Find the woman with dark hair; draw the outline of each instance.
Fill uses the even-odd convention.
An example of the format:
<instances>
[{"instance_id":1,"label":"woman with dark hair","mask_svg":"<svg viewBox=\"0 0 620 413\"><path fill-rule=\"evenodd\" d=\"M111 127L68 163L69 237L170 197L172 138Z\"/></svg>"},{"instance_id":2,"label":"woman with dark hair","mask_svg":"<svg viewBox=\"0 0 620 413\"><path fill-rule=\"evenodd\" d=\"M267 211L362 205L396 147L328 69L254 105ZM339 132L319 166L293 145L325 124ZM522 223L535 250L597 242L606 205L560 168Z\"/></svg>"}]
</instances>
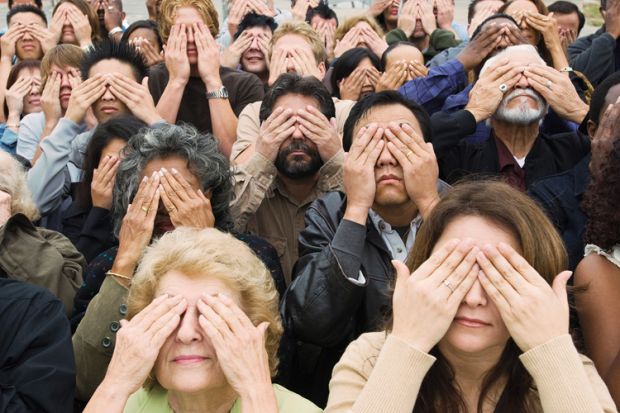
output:
<instances>
[{"instance_id":1,"label":"woman with dark hair","mask_svg":"<svg viewBox=\"0 0 620 413\"><path fill-rule=\"evenodd\" d=\"M504 183L491 181L475 181L455 186L434 208L418 232L414 246L406 265L399 261L392 261L396 271L393 298L393 318L386 331L364 334L351 344L333 371L327 412L389 412L393 413L452 412L550 413L617 412L614 403L591 361L578 353L569 334L569 309L566 284L571 274L565 270L566 255L562 242L550 221L531 199Z\"/></svg>"},{"instance_id":2,"label":"woman with dark hair","mask_svg":"<svg viewBox=\"0 0 620 413\"><path fill-rule=\"evenodd\" d=\"M119 241L118 246L105 251L88 264L83 285L76 295L73 322L74 326L79 323L73 339L77 368L77 399L87 401L103 378L112 353L119 319L125 316L124 302L136 268L144 252L154 240L178 227L215 228L229 233L233 226L229 205L232 195L232 178L228 160L219 150L217 141L211 134L202 134L192 127L165 124L151 129L144 129L129 141L123 152L123 158L118 167L114 186L112 216L115 234ZM269 269L280 295L284 288L284 279L276 250L264 240L249 235L233 234L247 244Z\"/></svg>"},{"instance_id":3,"label":"woman with dark hair","mask_svg":"<svg viewBox=\"0 0 620 413\"><path fill-rule=\"evenodd\" d=\"M397 28L398 19L400 4L400 0L374 0L368 11L368 14L375 18L385 33L387 33Z\"/></svg>"},{"instance_id":4,"label":"woman with dark hair","mask_svg":"<svg viewBox=\"0 0 620 413\"><path fill-rule=\"evenodd\" d=\"M42 112L41 97L41 69L39 60L22 60L12 67L7 80L6 93L3 110L7 116L7 120L5 124L0 124L0 150L4 150L10 153L15 154L21 119L28 114Z\"/></svg>"},{"instance_id":5,"label":"woman with dark hair","mask_svg":"<svg viewBox=\"0 0 620 413\"><path fill-rule=\"evenodd\" d=\"M100 29L99 19L94 9L84 0L60 0L54 7L52 14L53 22L62 26L60 33L59 44L73 44L85 48L97 42L102 40Z\"/></svg>"},{"instance_id":6,"label":"woman with dark hair","mask_svg":"<svg viewBox=\"0 0 620 413\"><path fill-rule=\"evenodd\" d=\"M582 208L587 218L585 233L585 257L575 269L575 286L584 287L585 291L576 297L577 309L587 352L607 384L616 403L620 403L620 324L617 319L620 308L620 126L620 103L616 103L605 115L592 141L592 158L590 164L591 180L583 198Z\"/></svg>"},{"instance_id":7,"label":"woman with dark hair","mask_svg":"<svg viewBox=\"0 0 620 413\"><path fill-rule=\"evenodd\" d=\"M131 24L125 31L122 36L120 41L133 45L140 53L149 67L163 61L162 53L163 43L158 28L157 23L151 20L138 20Z\"/></svg>"},{"instance_id":8,"label":"woman with dark hair","mask_svg":"<svg viewBox=\"0 0 620 413\"><path fill-rule=\"evenodd\" d=\"M504 13L509 15L515 19L518 24L525 39L528 43L536 47L540 55L548 65L558 70L562 70L570 66L559 35L556 22L552 17L548 16L549 12L546 6L542 0L513 0L504 4L498 11L498 13Z\"/></svg>"},{"instance_id":9,"label":"woman with dark hair","mask_svg":"<svg viewBox=\"0 0 620 413\"><path fill-rule=\"evenodd\" d=\"M115 182L116 172L120 163L123 149L131 137L148 125L142 121L132 116L122 116L108 121L97 126L88 145L84 156L82 181L77 185L75 197L70 207L63 213L62 230L63 234L69 238L89 262L102 252L117 244L113 234L110 211L112 206L112 191Z\"/></svg>"},{"instance_id":10,"label":"woman with dark hair","mask_svg":"<svg viewBox=\"0 0 620 413\"><path fill-rule=\"evenodd\" d=\"M363 97L375 91L375 87L380 77L380 64L379 59L373 52L366 48L357 47L346 52L335 63L331 79L332 96L342 99L357 101Z\"/></svg>"}]
</instances>

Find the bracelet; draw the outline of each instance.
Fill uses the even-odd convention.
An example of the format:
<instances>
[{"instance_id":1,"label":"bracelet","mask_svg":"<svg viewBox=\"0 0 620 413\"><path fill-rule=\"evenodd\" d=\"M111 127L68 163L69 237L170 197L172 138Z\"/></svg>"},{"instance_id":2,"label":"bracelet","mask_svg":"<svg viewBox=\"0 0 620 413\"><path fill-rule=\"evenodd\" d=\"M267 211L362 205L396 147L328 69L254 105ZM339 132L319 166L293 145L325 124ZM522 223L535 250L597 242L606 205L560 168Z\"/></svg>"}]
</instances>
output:
<instances>
[{"instance_id":1,"label":"bracelet","mask_svg":"<svg viewBox=\"0 0 620 413\"><path fill-rule=\"evenodd\" d=\"M573 72L573 68L569 66L563 68L559 71L564 73Z\"/></svg>"},{"instance_id":2,"label":"bracelet","mask_svg":"<svg viewBox=\"0 0 620 413\"><path fill-rule=\"evenodd\" d=\"M132 281L132 277L129 277L121 274L115 273L111 271L108 271L104 274L107 276L111 276L122 279L127 280L131 282Z\"/></svg>"}]
</instances>

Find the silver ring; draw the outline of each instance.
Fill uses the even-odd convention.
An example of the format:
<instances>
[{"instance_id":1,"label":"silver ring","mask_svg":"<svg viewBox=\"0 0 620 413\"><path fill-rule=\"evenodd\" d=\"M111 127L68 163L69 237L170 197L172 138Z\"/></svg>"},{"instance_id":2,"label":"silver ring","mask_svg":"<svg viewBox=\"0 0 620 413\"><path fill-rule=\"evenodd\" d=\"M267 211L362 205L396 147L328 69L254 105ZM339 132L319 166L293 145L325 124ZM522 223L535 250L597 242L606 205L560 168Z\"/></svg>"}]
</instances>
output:
<instances>
[{"instance_id":1,"label":"silver ring","mask_svg":"<svg viewBox=\"0 0 620 413\"><path fill-rule=\"evenodd\" d=\"M450 282L447 279L443 281L443 285L447 287L453 294L454 292L454 290Z\"/></svg>"},{"instance_id":2,"label":"silver ring","mask_svg":"<svg viewBox=\"0 0 620 413\"><path fill-rule=\"evenodd\" d=\"M504 83L503 83L499 85L499 90L503 93L504 93L508 90L508 86Z\"/></svg>"},{"instance_id":3,"label":"silver ring","mask_svg":"<svg viewBox=\"0 0 620 413\"><path fill-rule=\"evenodd\" d=\"M550 89L552 88L552 83L549 79L549 81L547 81L546 86L549 90Z\"/></svg>"}]
</instances>

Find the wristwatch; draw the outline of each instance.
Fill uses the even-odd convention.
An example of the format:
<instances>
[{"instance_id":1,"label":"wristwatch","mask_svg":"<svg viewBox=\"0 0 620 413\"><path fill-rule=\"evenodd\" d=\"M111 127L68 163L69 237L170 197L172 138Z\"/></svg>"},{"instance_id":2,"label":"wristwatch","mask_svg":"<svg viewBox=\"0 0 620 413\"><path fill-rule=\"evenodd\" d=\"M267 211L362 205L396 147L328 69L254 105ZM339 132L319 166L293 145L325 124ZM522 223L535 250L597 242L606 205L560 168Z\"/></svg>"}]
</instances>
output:
<instances>
[{"instance_id":1,"label":"wristwatch","mask_svg":"<svg viewBox=\"0 0 620 413\"><path fill-rule=\"evenodd\" d=\"M218 89L214 91L206 93L206 98L209 99L227 99L229 96L228 92L225 86L223 86Z\"/></svg>"}]
</instances>

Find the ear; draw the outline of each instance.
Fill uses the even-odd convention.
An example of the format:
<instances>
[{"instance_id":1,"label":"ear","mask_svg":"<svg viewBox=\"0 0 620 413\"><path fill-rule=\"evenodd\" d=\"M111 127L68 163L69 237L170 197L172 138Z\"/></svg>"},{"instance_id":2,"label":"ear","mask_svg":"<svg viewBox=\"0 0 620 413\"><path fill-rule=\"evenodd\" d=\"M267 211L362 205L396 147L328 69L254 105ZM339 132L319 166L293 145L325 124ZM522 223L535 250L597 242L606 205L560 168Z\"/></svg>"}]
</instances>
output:
<instances>
[{"instance_id":1,"label":"ear","mask_svg":"<svg viewBox=\"0 0 620 413\"><path fill-rule=\"evenodd\" d=\"M318 68L321 75L321 77L319 80L323 81L323 79L325 76L326 71L326 67L324 62L320 62L322 63L319 63Z\"/></svg>"},{"instance_id":2,"label":"ear","mask_svg":"<svg viewBox=\"0 0 620 413\"><path fill-rule=\"evenodd\" d=\"M598 125L593 121L592 120L588 120L587 123L587 131L590 138L593 138L596 132L597 128Z\"/></svg>"}]
</instances>

